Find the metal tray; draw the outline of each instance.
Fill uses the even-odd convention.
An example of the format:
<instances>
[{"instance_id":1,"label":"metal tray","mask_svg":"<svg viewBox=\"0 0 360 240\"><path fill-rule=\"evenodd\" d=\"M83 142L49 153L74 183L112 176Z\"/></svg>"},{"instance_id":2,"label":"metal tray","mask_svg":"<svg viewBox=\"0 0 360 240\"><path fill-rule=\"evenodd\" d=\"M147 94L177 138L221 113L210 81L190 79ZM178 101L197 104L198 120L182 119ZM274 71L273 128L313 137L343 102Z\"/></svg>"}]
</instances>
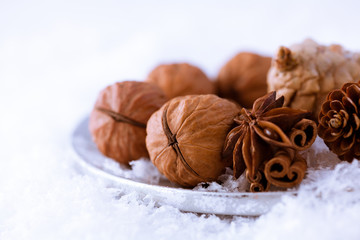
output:
<instances>
[{"instance_id":1,"label":"metal tray","mask_svg":"<svg viewBox=\"0 0 360 240\"><path fill-rule=\"evenodd\" d=\"M128 171L125 166L120 165L114 161L103 156L98 150L95 144L92 140L88 127L88 117L78 124L73 133L72 138L72 145L74 152L77 165L81 171L94 177L101 178L108 181L111 186L117 188L123 193L136 192L139 196L144 198L148 196L159 205L170 205L180 210L189 212L226 215L258 216L267 212L276 204L280 202L283 196L296 195L296 191L255 193L243 192L213 192L185 189L174 185L166 180L160 181L159 184L149 184L137 179L132 179L125 177L121 174L122 170ZM118 167L119 171L114 171L114 167ZM105 167L112 163L112 168Z\"/></svg>"}]
</instances>

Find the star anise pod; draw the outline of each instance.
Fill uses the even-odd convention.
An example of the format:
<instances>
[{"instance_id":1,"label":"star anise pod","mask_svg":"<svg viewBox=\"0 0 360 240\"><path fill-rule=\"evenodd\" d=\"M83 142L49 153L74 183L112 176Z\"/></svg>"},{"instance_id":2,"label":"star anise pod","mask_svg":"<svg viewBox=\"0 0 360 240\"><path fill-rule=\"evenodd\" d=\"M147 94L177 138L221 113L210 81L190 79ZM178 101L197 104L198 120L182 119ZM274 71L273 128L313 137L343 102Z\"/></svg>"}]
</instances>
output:
<instances>
[{"instance_id":1,"label":"star anise pod","mask_svg":"<svg viewBox=\"0 0 360 240\"><path fill-rule=\"evenodd\" d=\"M331 151L338 155L341 160L351 161L355 158L360 159L360 121L359 117L360 105L360 83L345 83L341 89L334 90L329 93L326 100L322 105L319 115L319 123L318 127L319 131L319 135L324 141Z\"/></svg>"},{"instance_id":2,"label":"star anise pod","mask_svg":"<svg viewBox=\"0 0 360 240\"><path fill-rule=\"evenodd\" d=\"M225 161L232 161L233 164L234 176L238 177L247 169L247 177L250 183L259 183L264 177L264 170L268 161L272 159L280 151L284 151L288 153L291 164L297 155L296 151L305 149L311 146L316 137L316 126L315 122L304 118L310 117L311 113L306 111L283 107L284 97L276 98L276 92L271 92L255 101L251 111L243 108L240 114L234 120L238 126L234 127L227 136L224 147L223 154ZM290 174L289 177L292 182L294 176ZM266 190L268 186L263 186L263 188L258 190ZM285 168L281 164L280 168Z\"/></svg>"}]
</instances>

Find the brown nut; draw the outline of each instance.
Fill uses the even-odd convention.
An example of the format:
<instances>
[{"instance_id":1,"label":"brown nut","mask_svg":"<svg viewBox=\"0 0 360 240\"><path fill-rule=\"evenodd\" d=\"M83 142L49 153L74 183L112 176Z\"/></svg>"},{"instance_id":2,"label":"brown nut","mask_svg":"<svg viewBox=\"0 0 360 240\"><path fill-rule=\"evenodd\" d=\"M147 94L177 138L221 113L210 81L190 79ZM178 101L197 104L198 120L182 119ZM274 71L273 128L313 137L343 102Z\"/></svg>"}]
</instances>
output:
<instances>
[{"instance_id":1,"label":"brown nut","mask_svg":"<svg viewBox=\"0 0 360 240\"><path fill-rule=\"evenodd\" d=\"M189 64L185 63L180 63L176 64L166 64L160 65L153 70L149 75L146 81L157 84L165 93L169 99L179 96L191 95L196 94L213 94L215 90L214 83L210 81L206 75L199 68Z\"/></svg>"},{"instance_id":2,"label":"brown nut","mask_svg":"<svg viewBox=\"0 0 360 240\"><path fill-rule=\"evenodd\" d=\"M234 57L222 67L218 75L216 83L218 89L218 93L220 97L231 99L237 102L242 106L247 108L251 108L254 101L267 93L267 87L266 78L271 62L271 58L258 55L253 53L245 52L241 52Z\"/></svg>"},{"instance_id":3,"label":"brown nut","mask_svg":"<svg viewBox=\"0 0 360 240\"><path fill-rule=\"evenodd\" d=\"M226 136L231 127L234 117L240 112L240 107L229 101L211 94L209 95L194 95L176 98L171 100L151 116L148 122L147 131L146 144L151 160L161 173L165 175L169 180L185 187L192 187L201 182L216 180L223 172L226 164L222 157L222 151Z\"/></svg>"},{"instance_id":4,"label":"brown nut","mask_svg":"<svg viewBox=\"0 0 360 240\"><path fill-rule=\"evenodd\" d=\"M147 150L145 144L146 128L146 124L151 114L157 110L166 102L166 98L163 92L156 86L150 83L130 81L126 81L113 84L105 88L99 95L92 112L90 118L89 128L94 141L101 152L105 155L121 163L128 164L131 160L135 160L144 157L148 157Z\"/></svg>"}]
</instances>

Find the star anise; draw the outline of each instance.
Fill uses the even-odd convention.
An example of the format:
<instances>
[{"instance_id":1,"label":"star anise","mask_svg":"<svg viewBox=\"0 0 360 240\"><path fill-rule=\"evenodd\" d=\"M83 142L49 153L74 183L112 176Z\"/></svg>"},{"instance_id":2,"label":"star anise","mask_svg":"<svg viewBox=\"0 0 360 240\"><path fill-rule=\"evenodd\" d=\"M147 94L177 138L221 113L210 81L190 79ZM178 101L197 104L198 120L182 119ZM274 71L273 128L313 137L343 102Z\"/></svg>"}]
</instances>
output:
<instances>
[{"instance_id":1,"label":"star anise","mask_svg":"<svg viewBox=\"0 0 360 240\"><path fill-rule=\"evenodd\" d=\"M223 154L225 161L233 161L233 167L234 175L237 179L247 168L247 177L250 182L257 183L261 181L264 177L264 170L266 162L274 158L275 154L281 151L288 152L291 161L297 156L296 151L308 148L314 141L316 137L316 126L315 122L304 118L310 117L311 113L306 111L283 107L284 97L276 98L276 92L271 92L255 101L251 111L243 108L238 116L234 120L237 125L228 133L224 147ZM289 175L290 180L297 176ZM261 190L267 190L265 186Z\"/></svg>"}]
</instances>

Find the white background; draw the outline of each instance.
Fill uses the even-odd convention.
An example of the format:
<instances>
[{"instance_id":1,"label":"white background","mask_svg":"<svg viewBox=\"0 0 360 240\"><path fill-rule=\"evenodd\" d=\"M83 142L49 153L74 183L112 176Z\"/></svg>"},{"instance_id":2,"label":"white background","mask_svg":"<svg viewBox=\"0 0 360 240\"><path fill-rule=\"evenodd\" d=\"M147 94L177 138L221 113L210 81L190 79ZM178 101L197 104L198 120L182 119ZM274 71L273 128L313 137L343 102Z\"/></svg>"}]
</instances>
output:
<instances>
[{"instance_id":1,"label":"white background","mask_svg":"<svg viewBox=\"0 0 360 240\"><path fill-rule=\"evenodd\" d=\"M221 65L240 50L250 50L273 56L278 46L296 43L310 37L323 44L338 43L353 51L360 51L360 4L356 1L146 1L0 1L0 239L184 239L199 239L205 237L213 239L279 239L283 238L334 239L344 238L359 239L360 208L358 198L350 203L342 201L340 209L337 202L302 205L299 199L289 199L271 213L258 219L237 218L223 219L213 216L208 217L182 213L170 207L155 208L151 205L143 203L131 195L115 200L110 190L104 188L101 182L75 173L71 168L70 145L71 132L78 122L90 112L98 92L105 86L121 80L143 80L152 68L163 62L188 61L200 67L211 77L215 77Z\"/></svg>"}]
</instances>

